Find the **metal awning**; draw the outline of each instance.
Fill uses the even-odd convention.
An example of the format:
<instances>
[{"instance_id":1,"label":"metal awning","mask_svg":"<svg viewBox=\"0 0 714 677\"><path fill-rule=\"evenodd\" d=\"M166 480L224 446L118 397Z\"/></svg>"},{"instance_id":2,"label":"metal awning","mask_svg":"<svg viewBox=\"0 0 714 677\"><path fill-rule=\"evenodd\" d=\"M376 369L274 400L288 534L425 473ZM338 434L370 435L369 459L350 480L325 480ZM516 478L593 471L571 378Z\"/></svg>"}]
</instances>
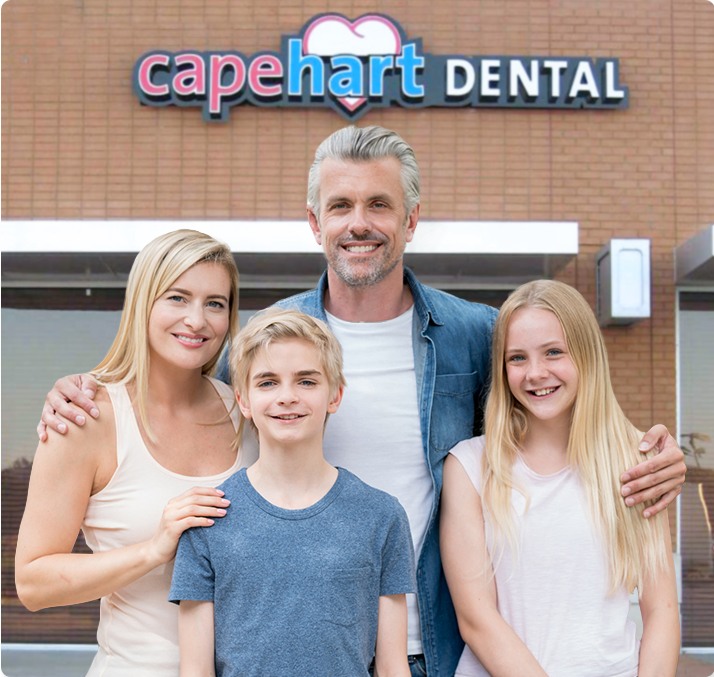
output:
<instances>
[{"instance_id":1,"label":"metal awning","mask_svg":"<svg viewBox=\"0 0 714 677\"><path fill-rule=\"evenodd\" d=\"M688 285L714 282L714 224L713 224L691 237L675 249L675 280L677 284Z\"/></svg>"},{"instance_id":2,"label":"metal awning","mask_svg":"<svg viewBox=\"0 0 714 677\"><path fill-rule=\"evenodd\" d=\"M312 286L325 267L321 249L316 243L306 221L136 221L132 220L76 221L4 220L2 224L2 286L10 287L123 287L136 252L155 236L176 228L192 228L206 232L229 245L234 253L241 275L241 288L281 287L286 289ZM407 247L405 261L424 281L443 288L510 287L531 279L552 276L578 254L578 223L571 222L420 221L413 240Z\"/></svg>"}]
</instances>

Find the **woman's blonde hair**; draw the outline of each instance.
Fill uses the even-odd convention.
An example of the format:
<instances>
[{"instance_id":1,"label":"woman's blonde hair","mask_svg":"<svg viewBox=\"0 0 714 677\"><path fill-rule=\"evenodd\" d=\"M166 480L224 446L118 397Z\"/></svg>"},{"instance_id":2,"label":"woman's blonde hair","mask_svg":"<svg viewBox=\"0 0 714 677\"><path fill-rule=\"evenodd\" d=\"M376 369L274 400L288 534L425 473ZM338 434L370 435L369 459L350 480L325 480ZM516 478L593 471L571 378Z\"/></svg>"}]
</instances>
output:
<instances>
[{"instance_id":1,"label":"woman's blonde hair","mask_svg":"<svg viewBox=\"0 0 714 677\"><path fill-rule=\"evenodd\" d=\"M514 312L525 307L543 309L554 313L561 324L570 355L578 374L577 392L572 414L567 456L569 465L577 470L585 490L592 518L602 538L610 570L610 583L613 590L622 585L631 590L665 565L666 557L662 543L666 524L664 513L648 519L642 518L643 504L627 508L620 494L620 476L624 471L642 460L638 447L641 435L625 416L613 393L605 344L593 312L580 293L566 284L551 280L539 280L522 285L512 293L501 308L494 329L492 355L492 380L485 410L485 453L483 457L483 508L490 516L495 536L495 552L491 554L496 567L505 546L518 552L518 537L511 506L511 493L515 487L512 474L512 467L527 432L527 419L524 409L511 393L507 380L505 356L508 326Z\"/></svg>"},{"instance_id":2,"label":"woman's blonde hair","mask_svg":"<svg viewBox=\"0 0 714 677\"><path fill-rule=\"evenodd\" d=\"M344 375L342 350L338 340L324 322L297 310L276 308L269 308L250 318L246 325L238 334L232 344L230 353L231 381L237 393L246 393L249 385L250 371L257 354L274 342L295 339L303 340L311 344L317 349L331 394L335 395L340 387L346 384ZM245 426L245 419L241 416L237 439L240 440Z\"/></svg>"},{"instance_id":3,"label":"woman's blonde hair","mask_svg":"<svg viewBox=\"0 0 714 677\"><path fill-rule=\"evenodd\" d=\"M188 229L181 229L164 234L154 239L141 250L134 261L128 278L123 309L117 334L107 354L92 373L100 383L135 383L135 406L143 428L151 436L146 414L146 404L150 363L148 336L149 319L154 302L185 272L199 263L213 263L223 266L229 275L231 286L229 304L229 328L220 349L202 368L202 374L211 374L226 343L238 332L238 273L233 256L228 246L203 233Z\"/></svg>"}]
</instances>

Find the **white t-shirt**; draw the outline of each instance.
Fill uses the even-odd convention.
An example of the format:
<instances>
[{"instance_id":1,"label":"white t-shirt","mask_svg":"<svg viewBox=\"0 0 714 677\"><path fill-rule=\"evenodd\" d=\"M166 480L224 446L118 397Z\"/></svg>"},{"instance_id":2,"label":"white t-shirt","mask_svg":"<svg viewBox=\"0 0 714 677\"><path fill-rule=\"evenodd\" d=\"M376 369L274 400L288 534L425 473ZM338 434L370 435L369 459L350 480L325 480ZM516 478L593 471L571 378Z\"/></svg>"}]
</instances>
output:
<instances>
[{"instance_id":1,"label":"white t-shirt","mask_svg":"<svg viewBox=\"0 0 714 677\"><path fill-rule=\"evenodd\" d=\"M639 649L634 622L628 619L629 599L624 587L609 595L609 576L604 546L591 520L584 489L577 473L569 467L550 475L540 475L527 466L519 456L513 467L514 480L530 497L528 511L524 494L512 491L512 506L520 536L520 554L516 559L507 547L497 566L495 575L500 613L526 645L550 677L636 677ZM451 452L461 463L479 494L482 490L481 462L485 438L478 437L458 443ZM464 650L456 672L456 676L487 677L488 673L467 646ZM493 540L488 514L484 511L487 545L492 553Z\"/></svg>"},{"instance_id":2,"label":"white t-shirt","mask_svg":"<svg viewBox=\"0 0 714 677\"><path fill-rule=\"evenodd\" d=\"M340 408L328 421L324 442L325 456L331 464L346 468L370 485L390 493L400 501L408 516L416 555L420 553L432 507L432 481L422 445L416 377L412 344L413 308L398 317L384 322L368 323L347 322L328 314L328 323L342 346L344 357L344 369L347 385ZM423 653L416 595L408 595L408 654Z\"/></svg>"}]
</instances>

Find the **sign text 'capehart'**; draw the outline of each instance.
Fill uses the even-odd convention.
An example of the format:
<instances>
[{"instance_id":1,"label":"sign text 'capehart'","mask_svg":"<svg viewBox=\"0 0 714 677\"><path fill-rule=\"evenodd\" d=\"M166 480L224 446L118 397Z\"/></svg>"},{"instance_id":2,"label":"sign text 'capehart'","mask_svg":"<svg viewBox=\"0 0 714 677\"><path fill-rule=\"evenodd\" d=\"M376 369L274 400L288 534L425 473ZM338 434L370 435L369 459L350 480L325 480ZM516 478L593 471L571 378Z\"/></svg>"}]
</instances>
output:
<instances>
[{"instance_id":1,"label":"sign text 'capehart'","mask_svg":"<svg viewBox=\"0 0 714 677\"><path fill-rule=\"evenodd\" d=\"M401 26L387 15L366 14L353 21L339 14L323 14L313 17L297 35L282 36L280 52L264 51L249 55L236 51L151 51L138 58L134 68L133 85L141 103L150 106L199 106L206 120L227 121L231 107L246 103L264 107L330 107L349 120L356 120L371 109L398 105L406 108L447 107L588 108L627 108L628 88L620 85L617 58L435 55L423 52L421 38L409 40Z\"/></svg>"}]
</instances>

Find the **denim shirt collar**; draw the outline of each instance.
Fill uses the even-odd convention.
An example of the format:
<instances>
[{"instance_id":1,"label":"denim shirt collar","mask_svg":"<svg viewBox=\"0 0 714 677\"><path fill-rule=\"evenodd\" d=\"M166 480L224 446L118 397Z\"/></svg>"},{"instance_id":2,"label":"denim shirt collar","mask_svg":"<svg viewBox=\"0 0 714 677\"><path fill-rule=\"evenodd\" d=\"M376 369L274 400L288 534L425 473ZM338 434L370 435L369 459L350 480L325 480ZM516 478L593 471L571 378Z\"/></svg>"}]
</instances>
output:
<instances>
[{"instance_id":1,"label":"denim shirt collar","mask_svg":"<svg viewBox=\"0 0 714 677\"><path fill-rule=\"evenodd\" d=\"M415 311L420 320L422 333L426 330L430 322L436 325L444 325L438 310L424 292L425 288L420 284L412 271L404 266L404 280L408 285L413 298ZM325 295L328 287L328 281L327 270L321 275L316 288L316 295L310 300L305 299L307 302L303 308L306 312L326 322L327 320L324 304Z\"/></svg>"},{"instance_id":2,"label":"denim shirt collar","mask_svg":"<svg viewBox=\"0 0 714 677\"><path fill-rule=\"evenodd\" d=\"M404 267L404 279L410 289L414 302L415 311L422 323L422 332L426 330L430 322L439 326L444 325L438 310L425 293L425 287L419 283L414 274L409 268Z\"/></svg>"}]
</instances>

